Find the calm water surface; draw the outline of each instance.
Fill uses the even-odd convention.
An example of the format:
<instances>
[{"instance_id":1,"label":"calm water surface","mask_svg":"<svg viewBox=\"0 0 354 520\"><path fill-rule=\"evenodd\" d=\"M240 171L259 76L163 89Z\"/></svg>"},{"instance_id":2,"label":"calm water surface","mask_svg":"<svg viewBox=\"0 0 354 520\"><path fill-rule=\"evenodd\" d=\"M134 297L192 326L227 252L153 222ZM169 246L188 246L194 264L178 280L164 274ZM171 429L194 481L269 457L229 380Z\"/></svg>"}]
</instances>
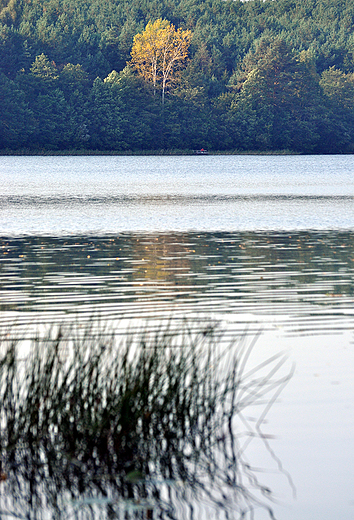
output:
<instances>
[{"instance_id":1,"label":"calm water surface","mask_svg":"<svg viewBox=\"0 0 354 520\"><path fill-rule=\"evenodd\" d=\"M296 364L295 375L268 416L267 433L275 436L272 447L295 483L298 497L294 499L287 481L256 443L249 446L251 463L267 470L265 480L280 501L275 510L279 520L325 520L353 518L354 512L353 476L354 460L354 427L352 374L354 358L353 334L354 314L354 156L206 156L202 157L0 157L0 321L4 328L14 323L24 331L43 322L88 319L95 313L103 319L116 320L161 319L170 315L202 319L209 317L220 321L227 337L243 331L263 331L256 346L264 354L284 349ZM256 510L256 520L265 514Z\"/></svg>"},{"instance_id":2,"label":"calm water surface","mask_svg":"<svg viewBox=\"0 0 354 520\"><path fill-rule=\"evenodd\" d=\"M131 231L216 231L330 229L352 229L354 218L354 194L353 161L352 156L284 156L272 157L256 156L189 157L2 157L0 162L1 206L0 235L42 234L101 234Z\"/></svg>"}]
</instances>

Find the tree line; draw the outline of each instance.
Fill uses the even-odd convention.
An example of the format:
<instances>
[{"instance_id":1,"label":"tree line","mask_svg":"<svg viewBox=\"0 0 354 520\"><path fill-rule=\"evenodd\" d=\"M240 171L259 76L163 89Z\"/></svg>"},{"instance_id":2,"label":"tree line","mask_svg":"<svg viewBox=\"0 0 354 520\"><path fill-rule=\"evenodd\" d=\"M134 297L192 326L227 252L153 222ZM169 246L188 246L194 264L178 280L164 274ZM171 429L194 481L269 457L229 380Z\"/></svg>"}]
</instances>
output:
<instances>
[{"instance_id":1,"label":"tree line","mask_svg":"<svg viewBox=\"0 0 354 520\"><path fill-rule=\"evenodd\" d=\"M354 3L350 0L251 0L247 2L215 0L0 0L0 150L94 150L123 152L171 149L187 151L203 147L211 150L268 151L286 150L303 153L350 153L354 151Z\"/></svg>"}]
</instances>

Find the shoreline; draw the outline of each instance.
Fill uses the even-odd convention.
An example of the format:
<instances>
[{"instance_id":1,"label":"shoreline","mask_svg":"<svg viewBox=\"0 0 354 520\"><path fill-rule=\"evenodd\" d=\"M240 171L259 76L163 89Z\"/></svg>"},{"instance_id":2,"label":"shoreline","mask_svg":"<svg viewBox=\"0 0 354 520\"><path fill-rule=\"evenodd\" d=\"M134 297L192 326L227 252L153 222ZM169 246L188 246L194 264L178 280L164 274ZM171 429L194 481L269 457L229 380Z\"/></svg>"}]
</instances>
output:
<instances>
[{"instance_id":1,"label":"shoreline","mask_svg":"<svg viewBox=\"0 0 354 520\"><path fill-rule=\"evenodd\" d=\"M296 152L288 150L260 151L252 151L232 150L224 151L212 150L205 154L198 154L193 150L162 150L142 150L134 151L130 150L122 151L114 151L78 149L58 150L45 150L41 149L37 150L30 149L10 150L5 149L0 151L0 156L194 156L235 155L262 155L266 156L275 155L323 155L323 153L319 154L315 153L312 154L308 153ZM342 155L341 153L335 154L334 153L328 155Z\"/></svg>"}]
</instances>

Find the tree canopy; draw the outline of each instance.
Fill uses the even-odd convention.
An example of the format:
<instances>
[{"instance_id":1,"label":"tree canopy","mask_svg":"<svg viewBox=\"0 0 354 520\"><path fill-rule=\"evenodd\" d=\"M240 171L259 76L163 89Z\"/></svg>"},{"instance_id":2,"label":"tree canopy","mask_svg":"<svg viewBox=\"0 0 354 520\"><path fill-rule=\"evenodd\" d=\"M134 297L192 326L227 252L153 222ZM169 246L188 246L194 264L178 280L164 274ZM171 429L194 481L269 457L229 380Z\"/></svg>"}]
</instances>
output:
<instances>
[{"instance_id":1,"label":"tree canopy","mask_svg":"<svg viewBox=\"0 0 354 520\"><path fill-rule=\"evenodd\" d=\"M166 20L159 19L154 22L149 21L144 31L138 34L134 37L131 55L131 64L145 80L152 82L155 94L157 87L160 87L162 92L162 102L164 103L165 94L166 90L169 85L177 82L177 74L181 67L182 63L186 60L192 34L190 30L175 29L174 25Z\"/></svg>"},{"instance_id":2,"label":"tree canopy","mask_svg":"<svg viewBox=\"0 0 354 520\"><path fill-rule=\"evenodd\" d=\"M0 149L47 149L158 150L162 148L189 150L200 147L218 150L281 150L329 153L354 151L354 55L353 48L354 2L348 0L261 0L141 0L0 0L0 99L2 110L0 117Z\"/></svg>"}]
</instances>

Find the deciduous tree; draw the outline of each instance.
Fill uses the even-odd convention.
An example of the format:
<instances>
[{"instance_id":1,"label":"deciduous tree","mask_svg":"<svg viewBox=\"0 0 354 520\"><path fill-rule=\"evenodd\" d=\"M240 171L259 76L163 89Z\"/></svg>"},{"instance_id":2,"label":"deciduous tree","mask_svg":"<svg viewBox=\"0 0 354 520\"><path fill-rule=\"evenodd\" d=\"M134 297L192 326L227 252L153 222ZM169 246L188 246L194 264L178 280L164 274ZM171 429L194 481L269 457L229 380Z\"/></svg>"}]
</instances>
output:
<instances>
[{"instance_id":1,"label":"deciduous tree","mask_svg":"<svg viewBox=\"0 0 354 520\"><path fill-rule=\"evenodd\" d=\"M178 73L187 57L192 34L190 30L175 29L174 25L166 20L159 19L154 22L150 21L143 32L138 34L134 38L131 54L131 64L145 80L152 83L155 93L157 88L160 87L162 91L162 102L164 103L165 94L168 86L177 81Z\"/></svg>"}]
</instances>

